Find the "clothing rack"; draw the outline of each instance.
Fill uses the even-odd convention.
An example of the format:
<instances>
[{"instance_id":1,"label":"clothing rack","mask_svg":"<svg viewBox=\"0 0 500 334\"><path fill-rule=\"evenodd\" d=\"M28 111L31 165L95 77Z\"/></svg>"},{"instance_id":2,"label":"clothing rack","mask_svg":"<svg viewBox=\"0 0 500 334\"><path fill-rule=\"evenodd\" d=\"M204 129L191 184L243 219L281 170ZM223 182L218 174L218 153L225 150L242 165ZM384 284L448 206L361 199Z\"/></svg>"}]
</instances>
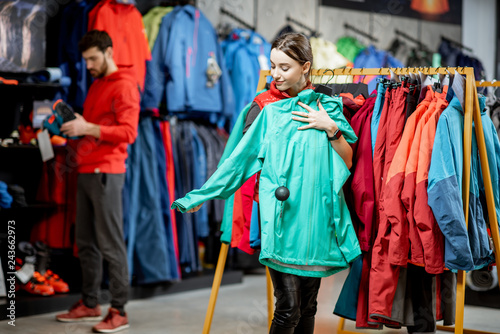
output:
<instances>
[{"instance_id":1,"label":"clothing rack","mask_svg":"<svg viewBox=\"0 0 500 334\"><path fill-rule=\"evenodd\" d=\"M243 27L251 30L254 31L256 30L255 27L247 23L243 20L229 11L222 7L220 8L220 13L227 16L231 18L243 26Z\"/></svg>"},{"instance_id":2,"label":"clothing rack","mask_svg":"<svg viewBox=\"0 0 500 334\"><path fill-rule=\"evenodd\" d=\"M375 43L378 42L378 39L370 34L360 30L357 28L347 23L345 23L344 26L345 29L350 30L362 36L367 38L373 42Z\"/></svg>"},{"instance_id":3,"label":"clothing rack","mask_svg":"<svg viewBox=\"0 0 500 334\"><path fill-rule=\"evenodd\" d=\"M481 80L481 81L476 82L476 86L479 87L500 87L500 81L495 80L491 81L485 81Z\"/></svg>"},{"instance_id":4,"label":"clothing rack","mask_svg":"<svg viewBox=\"0 0 500 334\"><path fill-rule=\"evenodd\" d=\"M441 40L449 42L449 43L458 48L460 48L467 51L472 53L473 51L473 49L466 46L459 42L453 40L443 35L441 35Z\"/></svg>"},{"instance_id":5,"label":"clothing rack","mask_svg":"<svg viewBox=\"0 0 500 334\"><path fill-rule=\"evenodd\" d=\"M407 40L412 42L418 45L419 48L426 51L430 50L426 45L419 40L415 38L410 36L404 32L398 29L395 29L395 34L404 38Z\"/></svg>"},{"instance_id":6,"label":"clothing rack","mask_svg":"<svg viewBox=\"0 0 500 334\"><path fill-rule=\"evenodd\" d=\"M286 17L286 22L288 23L292 23L304 29L308 30L311 35L311 37L319 37L320 35L320 33L314 29L294 19L289 16Z\"/></svg>"},{"instance_id":7,"label":"clothing rack","mask_svg":"<svg viewBox=\"0 0 500 334\"><path fill-rule=\"evenodd\" d=\"M464 108L464 165L462 194L466 224L468 224L469 218L468 210L469 204L470 174L472 138L472 123L474 119L477 140L479 152L482 175L490 175L485 141L477 96L476 83L474 79L474 69L469 67L449 68L370 68L318 69L313 69L310 75L315 76L332 75L389 75L393 73L397 75L416 74L421 73L427 75L447 74L456 72L466 76L466 80ZM437 326L438 330L450 331L456 334L495 334L490 332L464 329L465 279L465 271L457 271L457 283L455 327ZM203 334L209 333L229 247L229 245L223 243L221 247L203 330ZM484 183L491 233L494 244L497 269L500 277L500 236L496 212L491 178L485 177ZM268 307L268 323L270 328L273 313L273 293L272 284L268 270L266 270ZM257 91L262 90L265 86L267 77L271 75L271 71L261 71ZM359 332L344 330L345 318L340 318L337 331L338 334L359 334Z\"/></svg>"}]
</instances>

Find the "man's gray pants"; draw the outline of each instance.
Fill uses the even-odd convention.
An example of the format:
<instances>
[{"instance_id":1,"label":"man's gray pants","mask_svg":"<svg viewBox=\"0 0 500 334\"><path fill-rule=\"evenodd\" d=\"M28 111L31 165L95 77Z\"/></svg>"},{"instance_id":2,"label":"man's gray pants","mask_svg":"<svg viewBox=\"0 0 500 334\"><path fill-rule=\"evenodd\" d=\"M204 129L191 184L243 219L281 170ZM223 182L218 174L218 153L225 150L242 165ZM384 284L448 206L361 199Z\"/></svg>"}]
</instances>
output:
<instances>
[{"instance_id":1,"label":"man's gray pants","mask_svg":"<svg viewBox=\"0 0 500 334\"><path fill-rule=\"evenodd\" d=\"M82 292L84 304L88 307L95 307L98 302L98 294L103 275L102 260L106 260L108 264L109 284L109 290L111 294L111 307L122 309L127 301L129 280L128 273L127 256L123 233L122 190L126 174L114 174L98 173L96 174L78 174L77 201L76 234L76 241L82 272Z\"/></svg>"}]
</instances>

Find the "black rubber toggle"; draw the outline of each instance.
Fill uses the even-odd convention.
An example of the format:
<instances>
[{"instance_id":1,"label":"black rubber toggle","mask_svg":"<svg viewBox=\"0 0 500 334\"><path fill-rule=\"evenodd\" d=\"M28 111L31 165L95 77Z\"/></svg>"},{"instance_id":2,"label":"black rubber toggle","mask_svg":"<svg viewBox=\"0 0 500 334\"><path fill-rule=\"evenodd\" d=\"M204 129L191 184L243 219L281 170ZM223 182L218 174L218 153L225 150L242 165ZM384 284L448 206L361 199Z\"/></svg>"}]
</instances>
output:
<instances>
[{"instance_id":1,"label":"black rubber toggle","mask_svg":"<svg viewBox=\"0 0 500 334\"><path fill-rule=\"evenodd\" d=\"M286 201L289 197L290 194L289 189L283 186L281 186L276 189L275 194L276 198L280 201Z\"/></svg>"}]
</instances>

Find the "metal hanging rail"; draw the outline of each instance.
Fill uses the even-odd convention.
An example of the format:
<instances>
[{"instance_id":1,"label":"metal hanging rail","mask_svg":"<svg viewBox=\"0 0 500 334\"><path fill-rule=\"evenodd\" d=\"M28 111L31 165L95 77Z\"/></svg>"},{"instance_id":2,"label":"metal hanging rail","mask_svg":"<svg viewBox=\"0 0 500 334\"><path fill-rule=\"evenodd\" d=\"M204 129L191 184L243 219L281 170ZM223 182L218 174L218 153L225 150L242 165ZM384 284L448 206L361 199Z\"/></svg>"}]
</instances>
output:
<instances>
[{"instance_id":1,"label":"metal hanging rail","mask_svg":"<svg viewBox=\"0 0 500 334\"><path fill-rule=\"evenodd\" d=\"M287 22L292 23L304 29L308 30L313 37L317 37L320 36L320 33L314 29L294 19L289 16L287 16L286 19Z\"/></svg>"},{"instance_id":2,"label":"metal hanging rail","mask_svg":"<svg viewBox=\"0 0 500 334\"><path fill-rule=\"evenodd\" d=\"M251 25L246 22L229 11L222 7L220 9L220 13L227 16L231 18L240 24L245 28L255 31L255 27Z\"/></svg>"},{"instance_id":3,"label":"metal hanging rail","mask_svg":"<svg viewBox=\"0 0 500 334\"><path fill-rule=\"evenodd\" d=\"M441 39L448 42L454 46L470 52L473 52L473 49L464 45L461 43L451 39L443 35L441 35Z\"/></svg>"},{"instance_id":4,"label":"metal hanging rail","mask_svg":"<svg viewBox=\"0 0 500 334\"><path fill-rule=\"evenodd\" d=\"M415 38L410 36L404 32L398 29L395 29L395 31L396 35L400 36L406 39L407 40L412 42L418 45L421 49L426 50L430 50L430 48L419 40Z\"/></svg>"},{"instance_id":5,"label":"metal hanging rail","mask_svg":"<svg viewBox=\"0 0 500 334\"><path fill-rule=\"evenodd\" d=\"M363 31L347 23L345 23L344 26L344 28L352 31L356 33L369 39L373 42L375 42L375 43L379 41L378 39L370 34Z\"/></svg>"}]
</instances>

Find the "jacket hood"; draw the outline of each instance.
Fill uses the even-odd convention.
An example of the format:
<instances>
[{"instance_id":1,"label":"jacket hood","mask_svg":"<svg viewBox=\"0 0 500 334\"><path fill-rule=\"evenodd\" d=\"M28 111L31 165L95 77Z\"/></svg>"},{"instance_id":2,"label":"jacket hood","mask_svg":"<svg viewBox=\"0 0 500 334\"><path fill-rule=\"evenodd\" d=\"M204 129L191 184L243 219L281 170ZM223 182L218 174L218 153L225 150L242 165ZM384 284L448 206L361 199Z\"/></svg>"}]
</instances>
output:
<instances>
[{"instance_id":1,"label":"jacket hood","mask_svg":"<svg viewBox=\"0 0 500 334\"><path fill-rule=\"evenodd\" d=\"M109 82L121 80L128 80L135 83L137 81L136 78L136 73L134 69L133 65L118 65L118 71L115 72L105 77L99 79L97 79L102 81L103 82Z\"/></svg>"}]
</instances>

